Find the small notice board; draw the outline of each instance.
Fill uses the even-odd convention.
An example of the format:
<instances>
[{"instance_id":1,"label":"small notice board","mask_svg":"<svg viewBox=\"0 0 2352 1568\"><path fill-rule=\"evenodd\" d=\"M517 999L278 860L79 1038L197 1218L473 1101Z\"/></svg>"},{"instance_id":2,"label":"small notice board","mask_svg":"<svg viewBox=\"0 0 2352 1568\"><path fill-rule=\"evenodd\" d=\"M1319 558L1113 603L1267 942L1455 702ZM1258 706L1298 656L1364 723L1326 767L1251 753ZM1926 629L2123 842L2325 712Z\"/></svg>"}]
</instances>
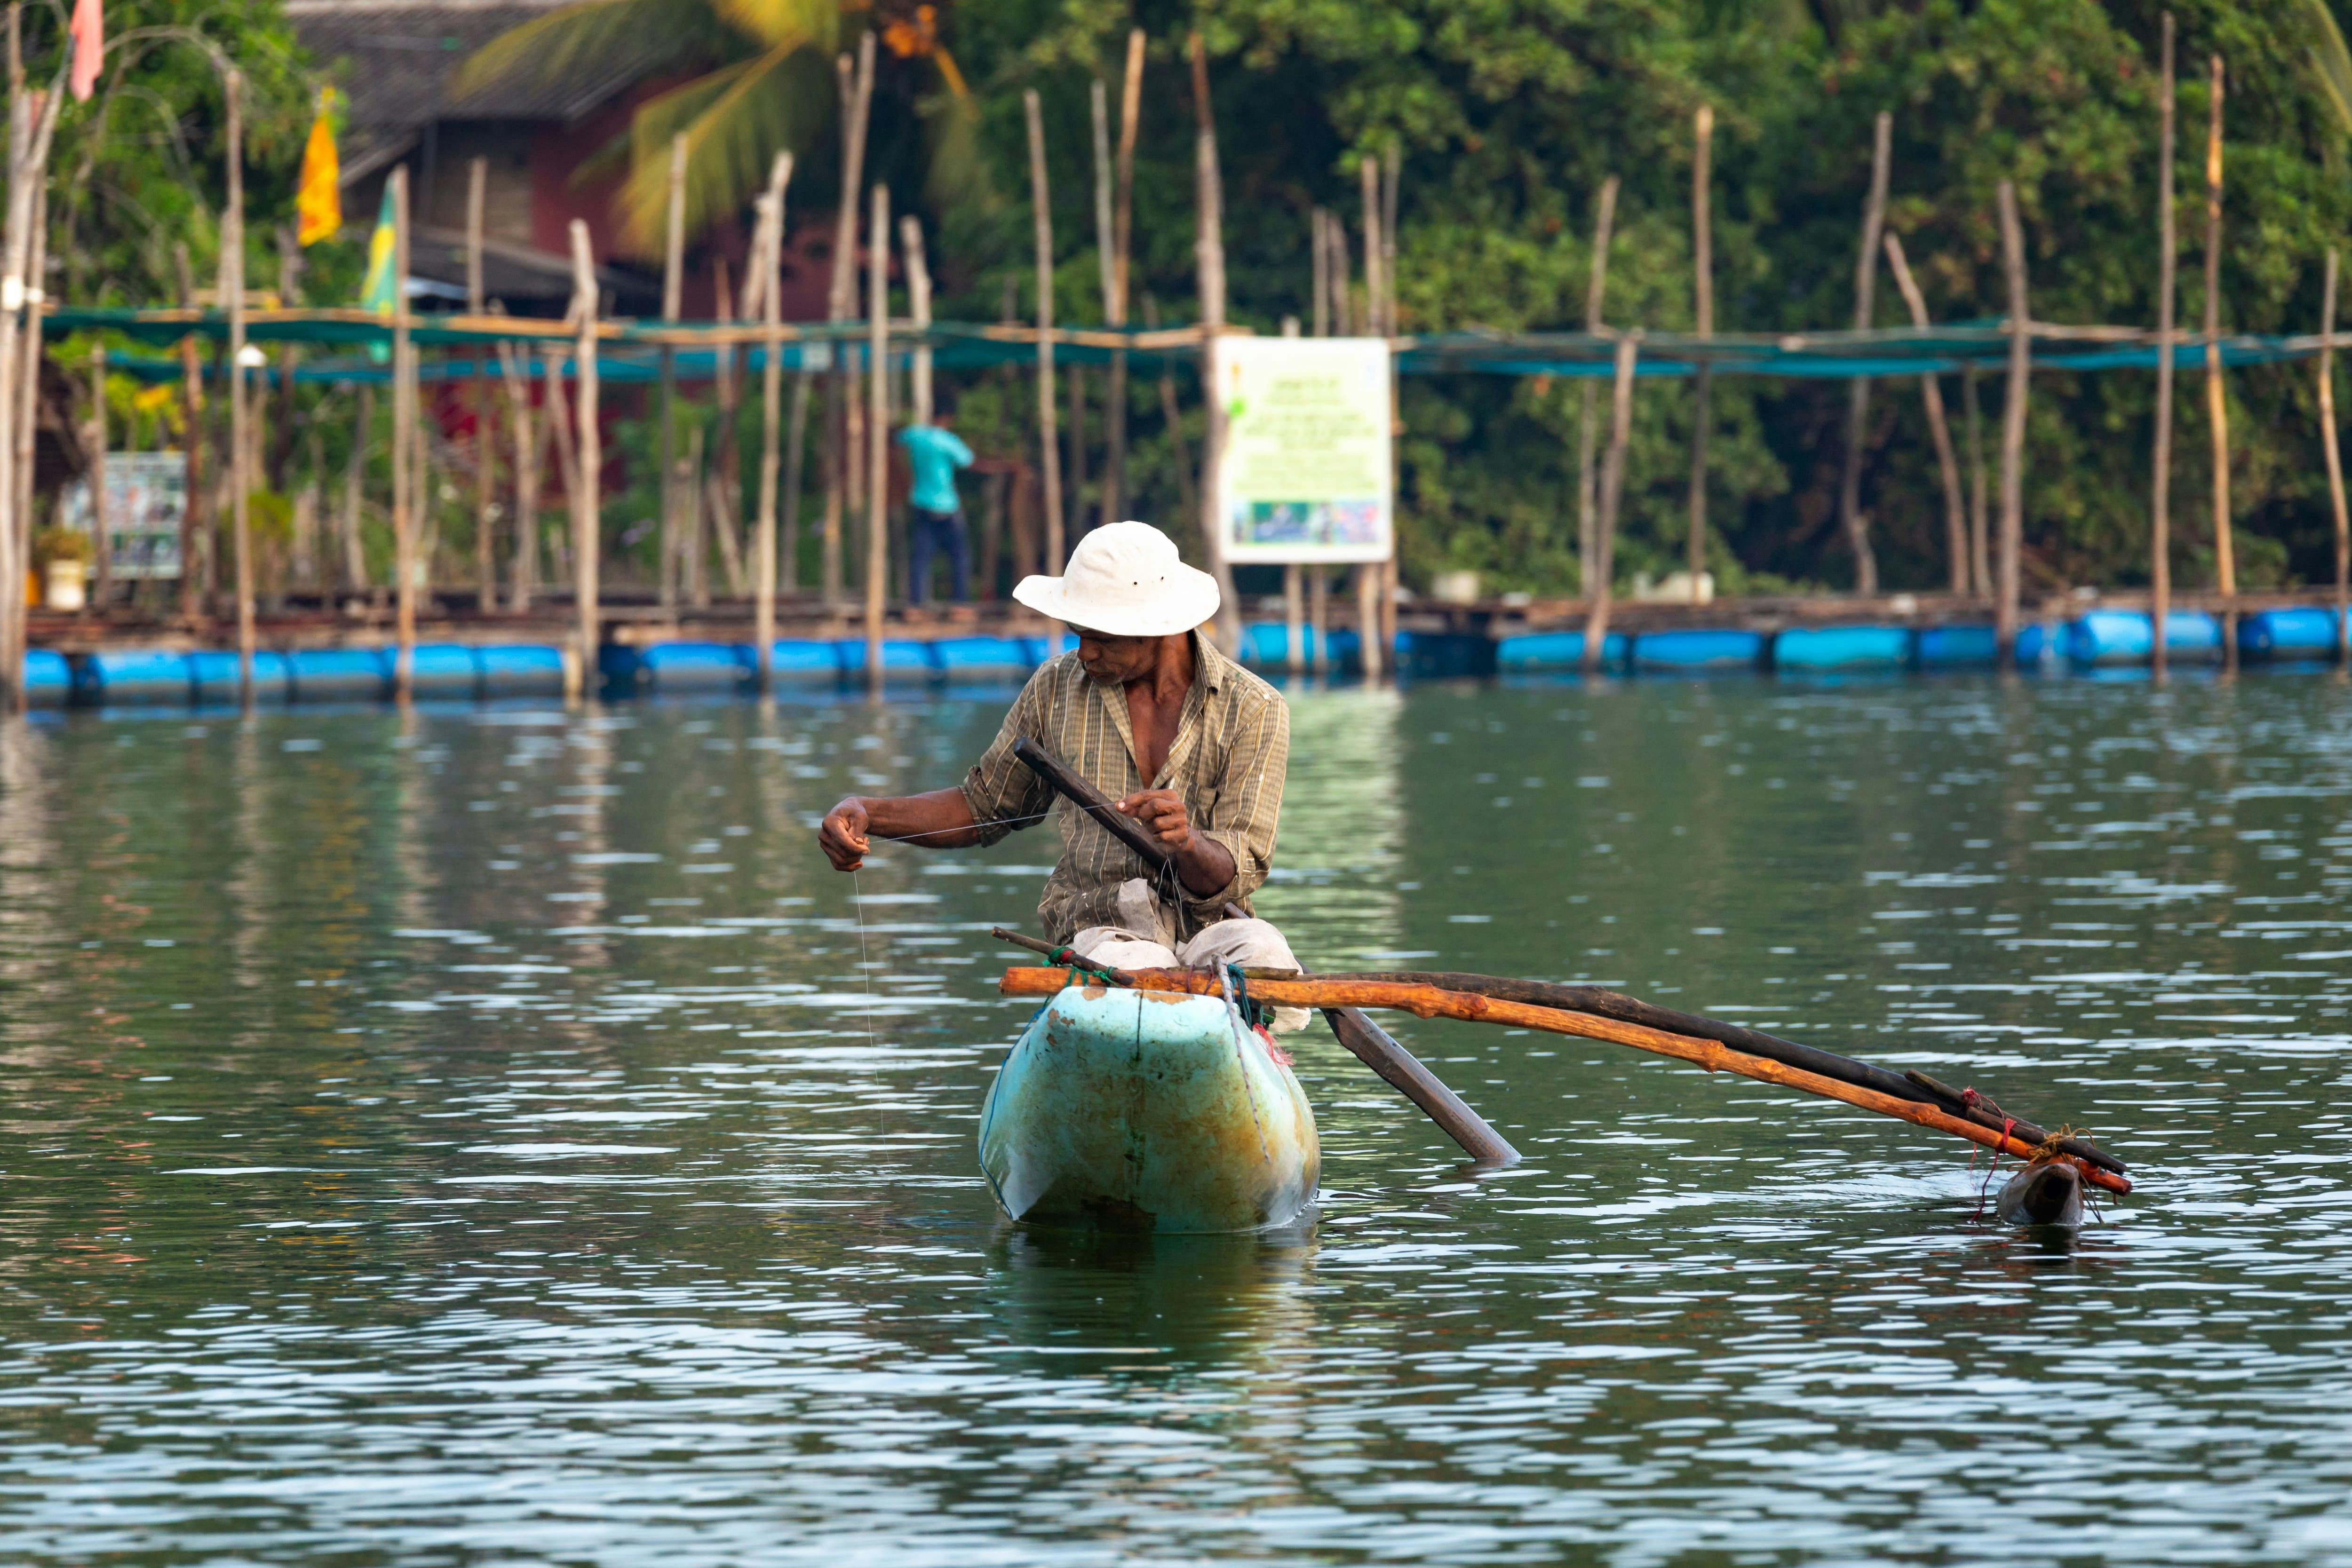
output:
<instances>
[{"instance_id":1,"label":"small notice board","mask_svg":"<svg viewBox=\"0 0 2352 1568\"><path fill-rule=\"evenodd\" d=\"M183 452L110 453L106 456L107 520L111 553L109 570L114 579L176 579L181 575L180 532L186 496L186 460ZM88 534L94 525L87 476L73 481L61 494L60 520L66 525Z\"/></svg>"},{"instance_id":2,"label":"small notice board","mask_svg":"<svg viewBox=\"0 0 2352 1568\"><path fill-rule=\"evenodd\" d=\"M1211 372L1224 416L1224 436L1217 466L1217 506L1225 559L1237 563L1347 563L1387 560L1393 553L1391 359L1387 342L1377 339L1261 338L1227 336L1212 340Z\"/></svg>"}]
</instances>

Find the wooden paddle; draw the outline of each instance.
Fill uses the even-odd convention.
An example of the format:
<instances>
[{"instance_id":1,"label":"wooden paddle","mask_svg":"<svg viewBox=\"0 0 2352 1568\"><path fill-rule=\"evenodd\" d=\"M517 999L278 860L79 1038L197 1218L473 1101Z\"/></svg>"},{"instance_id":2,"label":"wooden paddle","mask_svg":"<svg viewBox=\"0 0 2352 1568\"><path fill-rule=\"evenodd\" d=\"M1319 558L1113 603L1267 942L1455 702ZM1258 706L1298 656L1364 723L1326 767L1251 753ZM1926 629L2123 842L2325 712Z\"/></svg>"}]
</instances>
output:
<instances>
[{"instance_id":1,"label":"wooden paddle","mask_svg":"<svg viewBox=\"0 0 2352 1568\"><path fill-rule=\"evenodd\" d=\"M1399 1009L1417 1015L1499 1023L1559 1034L1610 1041L1763 1082L1783 1085L1930 1127L2019 1158L2032 1158L2043 1151L2013 1134L1977 1125L1937 1106L1887 1094L1729 1048L1717 1041L1668 1032L1640 1024L1409 983L1265 977L1250 980L1253 997L1279 1005L1326 1008L1366 1007ZM1181 993L1214 994L1215 977L1192 969L1129 971L1126 977L1139 988ZM1066 984L1066 977L1049 968L1020 967L1007 970L999 987L1006 996L1047 995ZM2119 1195L2132 1190L2128 1178L2083 1159L2063 1154L2089 1183Z\"/></svg>"},{"instance_id":2,"label":"wooden paddle","mask_svg":"<svg viewBox=\"0 0 2352 1568\"><path fill-rule=\"evenodd\" d=\"M1413 1056L1354 1007L1325 1009L1327 1019L1341 1044L1427 1114L1478 1164L1516 1165L1521 1156L1507 1140ZM1049 751L1023 736L1014 741L1013 757L1133 852L1151 872L1154 886L1166 886L1180 877L1172 854L1117 808L1100 789ZM999 927L998 937L1051 954L1057 950ZM1247 918L1246 912L1229 903L1228 916Z\"/></svg>"}]
</instances>

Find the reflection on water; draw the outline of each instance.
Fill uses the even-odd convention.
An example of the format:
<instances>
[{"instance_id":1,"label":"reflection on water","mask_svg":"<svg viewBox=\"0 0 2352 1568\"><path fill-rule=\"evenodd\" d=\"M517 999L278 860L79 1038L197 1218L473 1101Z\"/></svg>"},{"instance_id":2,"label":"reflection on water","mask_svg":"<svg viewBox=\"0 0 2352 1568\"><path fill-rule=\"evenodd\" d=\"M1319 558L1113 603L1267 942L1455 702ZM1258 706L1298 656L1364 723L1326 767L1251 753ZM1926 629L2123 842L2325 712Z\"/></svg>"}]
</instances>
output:
<instances>
[{"instance_id":1,"label":"reflection on water","mask_svg":"<svg viewBox=\"0 0 2352 1568\"><path fill-rule=\"evenodd\" d=\"M1317 1029L1295 1052L1322 1125L1327 1190L1315 1224L1265 1238L1092 1238L1020 1230L993 1213L972 1149L982 1093L1030 1008L995 997L990 924L1031 925L1046 833L961 857L888 849L854 883L823 871L809 830L838 794L951 782L993 731L1003 699L444 709L69 715L0 733L0 1558L43 1563L1311 1560L2344 1560L2352 1555L2346 1019L2352 997L2352 697L2325 674L2146 685L1980 680L1859 685L1563 682L1299 693L1279 870L1263 902L1310 964L1408 963L1595 980L1985 1088L2039 1119L2085 1125L2132 1162L2142 1186L2075 1235L1978 1223L2000 1181L1962 1145L1843 1109L1583 1042L1402 1018L1394 1031L1529 1153L1525 1167L1483 1175Z\"/></svg>"}]
</instances>

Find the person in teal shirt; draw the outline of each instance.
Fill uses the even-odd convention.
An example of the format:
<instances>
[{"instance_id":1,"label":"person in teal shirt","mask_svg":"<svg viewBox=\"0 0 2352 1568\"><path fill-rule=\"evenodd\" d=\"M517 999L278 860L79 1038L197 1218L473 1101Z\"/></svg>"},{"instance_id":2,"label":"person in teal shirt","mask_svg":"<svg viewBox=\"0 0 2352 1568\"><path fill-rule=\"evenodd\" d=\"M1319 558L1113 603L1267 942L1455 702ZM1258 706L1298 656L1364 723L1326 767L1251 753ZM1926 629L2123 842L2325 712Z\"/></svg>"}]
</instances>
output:
<instances>
[{"instance_id":1,"label":"person in teal shirt","mask_svg":"<svg viewBox=\"0 0 2352 1568\"><path fill-rule=\"evenodd\" d=\"M898 433L898 442L906 448L911 472L908 538L908 601L917 606L928 601L934 553L945 551L950 562L953 602L964 602L969 597L970 550L968 533L956 485L956 471L971 466L975 457L967 444L951 431L954 401L943 392L936 399L931 423L910 424Z\"/></svg>"}]
</instances>

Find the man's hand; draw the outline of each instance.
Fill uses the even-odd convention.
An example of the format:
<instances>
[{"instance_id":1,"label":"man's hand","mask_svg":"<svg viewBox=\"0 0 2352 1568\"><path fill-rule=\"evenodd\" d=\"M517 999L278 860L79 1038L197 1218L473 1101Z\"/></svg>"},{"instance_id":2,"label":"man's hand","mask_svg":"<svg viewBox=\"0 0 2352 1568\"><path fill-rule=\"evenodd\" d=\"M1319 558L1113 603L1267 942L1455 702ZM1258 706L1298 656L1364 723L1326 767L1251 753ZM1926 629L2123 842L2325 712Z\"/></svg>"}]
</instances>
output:
<instances>
[{"instance_id":1,"label":"man's hand","mask_svg":"<svg viewBox=\"0 0 2352 1568\"><path fill-rule=\"evenodd\" d=\"M855 796L843 799L825 817L819 831L820 845L836 871L854 872L859 869L870 847L868 813L864 800Z\"/></svg>"},{"instance_id":2,"label":"man's hand","mask_svg":"<svg viewBox=\"0 0 2352 1568\"><path fill-rule=\"evenodd\" d=\"M1195 842L1182 800L1173 790L1145 789L1115 802L1115 809L1134 819L1171 854L1182 855L1193 848Z\"/></svg>"}]
</instances>

